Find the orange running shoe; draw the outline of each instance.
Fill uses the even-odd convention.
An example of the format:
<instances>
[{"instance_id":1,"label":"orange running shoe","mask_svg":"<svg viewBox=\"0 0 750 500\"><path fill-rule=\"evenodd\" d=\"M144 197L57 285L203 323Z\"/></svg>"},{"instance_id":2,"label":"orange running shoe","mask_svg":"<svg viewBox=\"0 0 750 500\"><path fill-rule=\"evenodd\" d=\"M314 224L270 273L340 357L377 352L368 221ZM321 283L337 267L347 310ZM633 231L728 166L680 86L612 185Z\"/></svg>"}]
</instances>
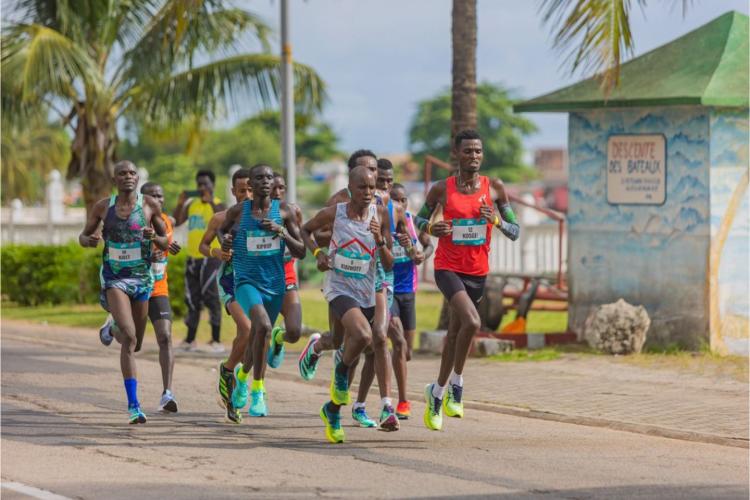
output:
<instances>
[{"instance_id":1,"label":"orange running shoe","mask_svg":"<svg viewBox=\"0 0 750 500\"><path fill-rule=\"evenodd\" d=\"M396 415L399 420L405 420L409 418L411 414L411 406L409 401L400 401L397 406Z\"/></svg>"}]
</instances>

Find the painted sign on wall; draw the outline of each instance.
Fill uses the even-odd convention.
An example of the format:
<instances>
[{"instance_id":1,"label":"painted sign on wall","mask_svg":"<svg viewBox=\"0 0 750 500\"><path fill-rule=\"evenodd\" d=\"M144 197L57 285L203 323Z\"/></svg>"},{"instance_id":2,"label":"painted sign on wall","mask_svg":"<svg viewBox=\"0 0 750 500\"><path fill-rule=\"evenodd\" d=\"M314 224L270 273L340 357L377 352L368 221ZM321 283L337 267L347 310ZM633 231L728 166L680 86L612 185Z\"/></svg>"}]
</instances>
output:
<instances>
[{"instance_id":1,"label":"painted sign on wall","mask_svg":"<svg viewBox=\"0 0 750 500\"><path fill-rule=\"evenodd\" d=\"M665 136L658 134L639 134L637 135L611 135L608 140L607 155L607 201L611 204L650 204L659 205L665 202L666 160Z\"/></svg>"}]
</instances>

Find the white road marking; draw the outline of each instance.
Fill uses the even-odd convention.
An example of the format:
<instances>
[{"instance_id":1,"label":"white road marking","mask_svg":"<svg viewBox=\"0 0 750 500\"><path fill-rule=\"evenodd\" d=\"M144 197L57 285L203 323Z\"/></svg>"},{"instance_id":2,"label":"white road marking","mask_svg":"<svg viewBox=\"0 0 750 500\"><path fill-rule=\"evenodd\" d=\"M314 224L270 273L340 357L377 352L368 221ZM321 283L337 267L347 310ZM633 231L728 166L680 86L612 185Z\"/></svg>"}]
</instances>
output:
<instances>
[{"instance_id":1,"label":"white road marking","mask_svg":"<svg viewBox=\"0 0 750 500\"><path fill-rule=\"evenodd\" d=\"M16 482L1 482L0 486L29 496L41 500L71 500L70 498L55 494L51 492Z\"/></svg>"}]
</instances>

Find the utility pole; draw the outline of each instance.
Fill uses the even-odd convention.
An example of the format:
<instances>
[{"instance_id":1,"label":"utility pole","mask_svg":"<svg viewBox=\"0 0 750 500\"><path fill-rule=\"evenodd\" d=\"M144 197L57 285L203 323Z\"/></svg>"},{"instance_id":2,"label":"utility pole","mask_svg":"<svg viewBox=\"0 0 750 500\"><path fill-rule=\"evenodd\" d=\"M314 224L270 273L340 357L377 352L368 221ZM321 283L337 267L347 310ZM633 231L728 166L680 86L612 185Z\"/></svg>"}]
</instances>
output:
<instances>
[{"instance_id":1,"label":"utility pole","mask_svg":"<svg viewBox=\"0 0 750 500\"><path fill-rule=\"evenodd\" d=\"M287 189L286 198L289 203L297 203L296 186L296 163L294 110L293 89L292 52L290 39L289 12L288 0L281 0L281 34L282 44L281 48L282 62L282 72L281 76L282 86L281 116L282 132L282 159L287 172Z\"/></svg>"}]
</instances>

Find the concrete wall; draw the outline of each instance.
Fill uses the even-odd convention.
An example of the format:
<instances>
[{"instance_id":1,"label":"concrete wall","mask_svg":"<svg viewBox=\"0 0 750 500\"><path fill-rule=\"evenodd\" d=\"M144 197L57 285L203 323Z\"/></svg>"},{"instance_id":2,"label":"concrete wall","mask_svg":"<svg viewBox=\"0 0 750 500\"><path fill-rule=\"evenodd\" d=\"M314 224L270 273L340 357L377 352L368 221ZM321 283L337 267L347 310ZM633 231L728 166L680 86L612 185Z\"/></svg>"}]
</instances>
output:
<instances>
[{"instance_id":1,"label":"concrete wall","mask_svg":"<svg viewBox=\"0 0 750 500\"><path fill-rule=\"evenodd\" d=\"M748 109L717 109L710 112L710 198L711 259L710 264L711 347L719 352L748 355L748 330L750 326L750 273L748 262L750 255L750 204L748 200Z\"/></svg>"},{"instance_id":2,"label":"concrete wall","mask_svg":"<svg viewBox=\"0 0 750 500\"><path fill-rule=\"evenodd\" d=\"M675 343L688 348L697 348L708 343L709 309L707 287L707 267L710 241L709 144L710 110L699 107L664 107L642 109L596 110L571 113L569 121L569 231L570 327L581 335L584 321L592 307L622 298L631 303L645 306L652 320L648 343L654 345L667 345ZM663 134L666 138L666 200L664 205L609 205L606 195L607 138L613 134Z\"/></svg>"}]
</instances>

